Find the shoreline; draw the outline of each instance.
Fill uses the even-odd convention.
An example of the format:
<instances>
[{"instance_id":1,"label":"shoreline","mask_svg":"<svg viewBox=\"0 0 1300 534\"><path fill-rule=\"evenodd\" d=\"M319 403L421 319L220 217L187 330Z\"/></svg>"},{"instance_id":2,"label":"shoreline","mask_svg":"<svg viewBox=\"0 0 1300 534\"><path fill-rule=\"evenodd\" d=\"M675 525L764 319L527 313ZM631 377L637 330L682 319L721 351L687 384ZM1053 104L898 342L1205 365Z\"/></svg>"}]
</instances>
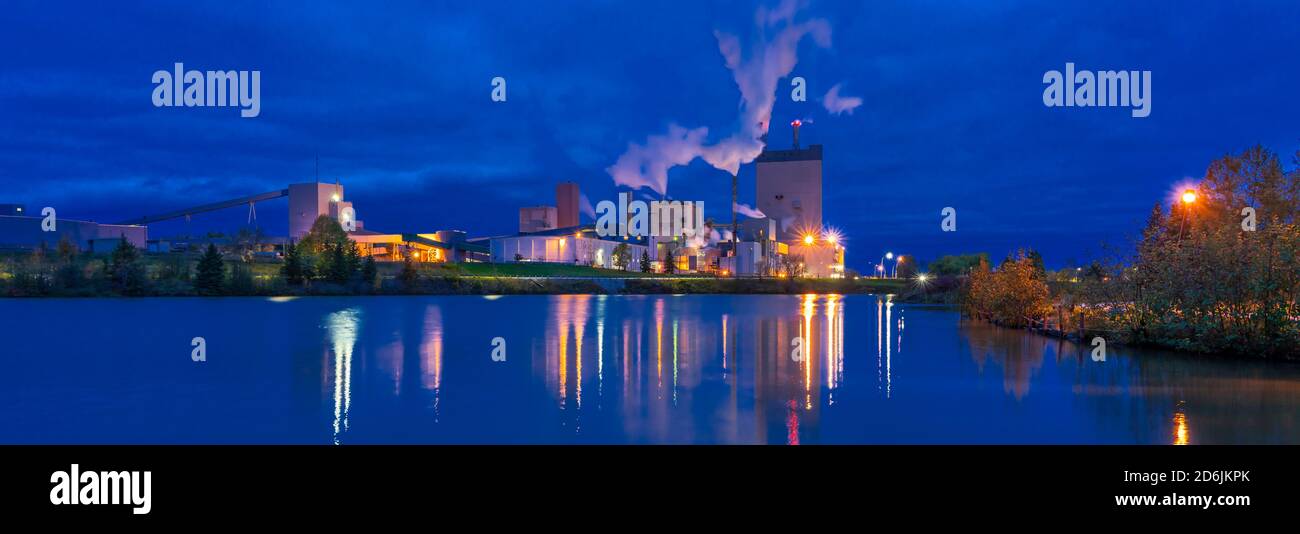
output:
<instances>
[{"instance_id":1,"label":"shoreline","mask_svg":"<svg viewBox=\"0 0 1300 534\"><path fill-rule=\"evenodd\" d=\"M281 297L339 296L454 295L599 295L712 294L727 295L750 294L756 295L793 294L874 294L893 295L897 302L943 304L951 304L948 293L919 291L905 280L885 279L811 279L678 277L674 278L623 277L515 277L433 276L407 284L388 277L374 284L347 284L317 283L303 287L292 287L279 283L223 291L215 294L200 292L188 287L155 288L151 291L131 295L94 288L80 288L73 290L54 290L38 294L3 296L15 299L68 298L226 297L231 296Z\"/></svg>"}]
</instances>

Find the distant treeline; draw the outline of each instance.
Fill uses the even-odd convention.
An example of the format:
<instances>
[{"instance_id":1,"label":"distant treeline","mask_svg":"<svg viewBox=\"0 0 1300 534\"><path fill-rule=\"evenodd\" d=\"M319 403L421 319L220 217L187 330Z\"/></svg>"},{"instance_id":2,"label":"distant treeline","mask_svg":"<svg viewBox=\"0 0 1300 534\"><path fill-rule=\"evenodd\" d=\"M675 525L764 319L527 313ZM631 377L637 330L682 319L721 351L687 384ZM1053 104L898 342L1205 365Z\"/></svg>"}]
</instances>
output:
<instances>
[{"instance_id":1,"label":"distant treeline","mask_svg":"<svg viewBox=\"0 0 1300 534\"><path fill-rule=\"evenodd\" d=\"M124 239L109 255L80 254L70 242L61 242L55 250L39 248L29 254L9 255L0 266L0 284L7 296L239 296L413 294L560 294L641 293L743 293L770 294L827 293L891 293L924 301L933 291L906 280L854 279L720 278L704 276L688 279L650 277L617 281L599 280L617 273L583 267L531 264L481 265L471 270L469 265L415 263L408 258L400 263L377 264L371 257L361 258L358 249L334 219L321 216L302 240L287 247L283 264L256 263L224 258L213 244L201 254L173 254L146 257ZM586 274L594 279L578 279Z\"/></svg>"},{"instance_id":2,"label":"distant treeline","mask_svg":"<svg viewBox=\"0 0 1300 534\"><path fill-rule=\"evenodd\" d=\"M1284 169L1277 155L1262 147L1254 147L1236 155L1227 155L1209 165L1204 178L1167 207L1157 202L1130 258L1094 264L1050 276L1025 252L1008 258L994 269L983 259L971 270L961 293L964 314L1010 326L1042 327L1062 331L1083 331L1123 342L1159 345L1186 350L1268 357L1300 357L1300 182L1300 153L1295 154L1291 170Z\"/></svg>"}]
</instances>

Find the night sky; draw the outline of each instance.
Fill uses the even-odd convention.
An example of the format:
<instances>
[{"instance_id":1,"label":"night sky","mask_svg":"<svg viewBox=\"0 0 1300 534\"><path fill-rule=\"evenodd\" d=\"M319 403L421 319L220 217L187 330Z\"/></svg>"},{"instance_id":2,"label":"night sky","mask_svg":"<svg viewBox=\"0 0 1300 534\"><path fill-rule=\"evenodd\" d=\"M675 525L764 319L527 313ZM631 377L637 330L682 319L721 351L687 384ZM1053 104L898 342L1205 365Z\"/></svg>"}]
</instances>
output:
<instances>
[{"instance_id":1,"label":"night sky","mask_svg":"<svg viewBox=\"0 0 1300 534\"><path fill-rule=\"evenodd\" d=\"M1280 152L1288 163L1299 146L1299 2L1040 2L814 1L796 11L775 3L675 1L635 2L390 2L201 2L118 3L5 2L0 58L0 201L56 207L60 216L107 222L277 189L315 177L317 155L321 181L341 181L367 228L395 233L460 228L475 236L513 233L521 205L551 204L556 181L576 180L592 204L619 191L609 169L630 149L653 160L692 156L691 148L663 140L673 129L699 130L700 155L714 155L753 132L748 122L774 97L769 146L789 147L791 119L805 119L801 142L825 145L825 221L846 233L849 266L865 271L886 249L929 260L946 253L985 251L999 257L1018 247L1037 247L1053 268L1125 249L1155 202L1169 199L1179 184L1203 175L1209 160L1259 143ZM236 108L154 108L151 75L177 62L198 70L261 70L261 116L241 119ZM1134 119L1125 108L1045 108L1043 73L1064 69L1066 61L1086 70L1150 70L1154 82L1150 117ZM668 196L705 202L708 217L729 219L730 176L701 157L666 169ZM194 217L189 232L234 231L247 221L246 208ZM258 205L259 223L270 234L285 234L287 201ZM837 84L840 98L861 98L860 106L832 114L822 97ZM740 166L741 202L753 205L753 164ZM958 232L940 232L940 209L958 209ZM792 76L808 80L808 101L790 101ZM186 222L150 226L151 238L188 231ZM508 101L492 102L490 80L506 78ZM794 28L796 56L783 57L781 39ZM722 50L731 38L741 62L732 71Z\"/></svg>"}]
</instances>

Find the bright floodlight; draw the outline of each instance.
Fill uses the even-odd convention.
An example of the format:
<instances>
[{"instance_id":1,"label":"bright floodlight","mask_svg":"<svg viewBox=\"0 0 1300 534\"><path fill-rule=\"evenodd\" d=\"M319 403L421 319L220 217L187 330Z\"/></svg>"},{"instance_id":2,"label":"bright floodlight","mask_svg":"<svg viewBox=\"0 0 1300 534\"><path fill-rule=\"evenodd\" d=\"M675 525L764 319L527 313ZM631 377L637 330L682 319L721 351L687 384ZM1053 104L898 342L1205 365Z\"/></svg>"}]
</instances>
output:
<instances>
[{"instance_id":1,"label":"bright floodlight","mask_svg":"<svg viewBox=\"0 0 1300 534\"><path fill-rule=\"evenodd\" d=\"M340 200L340 196L338 193L334 193L331 198L333 202L339 202Z\"/></svg>"},{"instance_id":2,"label":"bright floodlight","mask_svg":"<svg viewBox=\"0 0 1300 534\"><path fill-rule=\"evenodd\" d=\"M1182 195L1182 199L1183 203L1188 204L1194 203L1197 198L1196 192L1188 188Z\"/></svg>"},{"instance_id":3,"label":"bright floodlight","mask_svg":"<svg viewBox=\"0 0 1300 534\"><path fill-rule=\"evenodd\" d=\"M806 245L812 245L814 242L814 237L810 234L806 234L803 239L803 243Z\"/></svg>"},{"instance_id":4,"label":"bright floodlight","mask_svg":"<svg viewBox=\"0 0 1300 534\"><path fill-rule=\"evenodd\" d=\"M924 283L928 281L928 275L924 273L920 273L922 274L918 274L917 279L922 283Z\"/></svg>"},{"instance_id":5,"label":"bright floodlight","mask_svg":"<svg viewBox=\"0 0 1300 534\"><path fill-rule=\"evenodd\" d=\"M891 251L886 254L886 259L893 259L894 257L894 256Z\"/></svg>"}]
</instances>

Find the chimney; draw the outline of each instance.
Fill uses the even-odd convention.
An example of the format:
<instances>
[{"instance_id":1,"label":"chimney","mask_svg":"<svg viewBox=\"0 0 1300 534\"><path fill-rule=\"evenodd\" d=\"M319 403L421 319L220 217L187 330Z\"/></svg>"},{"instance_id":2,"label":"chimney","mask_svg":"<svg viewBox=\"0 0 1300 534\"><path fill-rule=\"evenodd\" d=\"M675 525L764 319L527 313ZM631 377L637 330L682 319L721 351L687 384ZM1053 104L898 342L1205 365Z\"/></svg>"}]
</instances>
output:
<instances>
[{"instance_id":1,"label":"chimney","mask_svg":"<svg viewBox=\"0 0 1300 534\"><path fill-rule=\"evenodd\" d=\"M799 130L802 124L801 120L796 119L791 123L793 134L793 146L796 150L800 148L799 137Z\"/></svg>"}]
</instances>

